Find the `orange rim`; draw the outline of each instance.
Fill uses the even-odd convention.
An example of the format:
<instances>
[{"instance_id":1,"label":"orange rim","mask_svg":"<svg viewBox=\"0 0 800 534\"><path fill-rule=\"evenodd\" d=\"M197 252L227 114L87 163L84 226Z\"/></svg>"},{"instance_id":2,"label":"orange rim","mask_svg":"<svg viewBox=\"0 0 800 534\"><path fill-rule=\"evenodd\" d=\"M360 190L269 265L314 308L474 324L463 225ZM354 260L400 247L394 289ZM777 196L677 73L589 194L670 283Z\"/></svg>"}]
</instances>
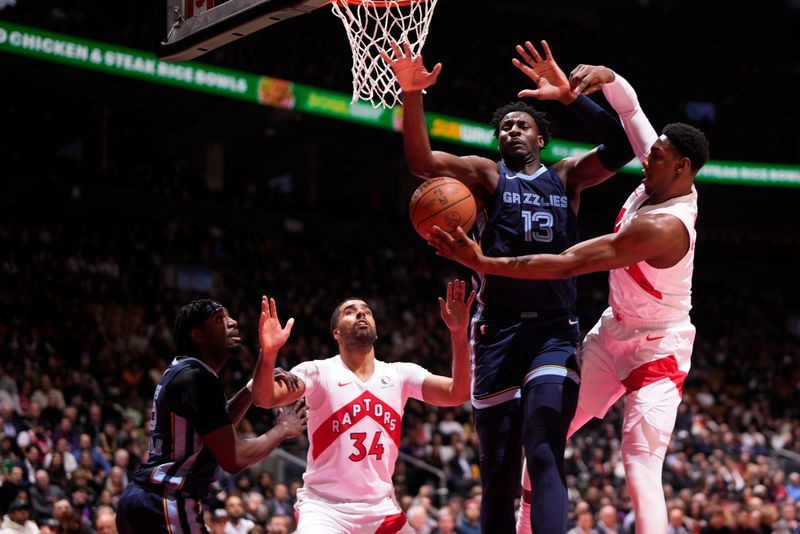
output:
<instances>
[{"instance_id":1,"label":"orange rim","mask_svg":"<svg viewBox=\"0 0 800 534\"><path fill-rule=\"evenodd\" d=\"M414 3L420 3L427 2L427 0L397 0L393 1L383 0L330 0L330 3L357 5L368 4L375 7L380 7L384 8L392 6L397 6L404 7Z\"/></svg>"}]
</instances>

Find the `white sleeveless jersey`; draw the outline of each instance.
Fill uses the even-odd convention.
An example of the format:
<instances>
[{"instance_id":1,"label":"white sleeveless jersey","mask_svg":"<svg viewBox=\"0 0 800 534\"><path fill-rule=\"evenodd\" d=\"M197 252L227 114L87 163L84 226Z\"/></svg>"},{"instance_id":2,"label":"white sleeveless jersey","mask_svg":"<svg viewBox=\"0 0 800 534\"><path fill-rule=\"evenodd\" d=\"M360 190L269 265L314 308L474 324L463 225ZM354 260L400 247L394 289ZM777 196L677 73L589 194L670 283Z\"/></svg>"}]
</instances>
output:
<instances>
[{"instance_id":1,"label":"white sleeveless jersey","mask_svg":"<svg viewBox=\"0 0 800 534\"><path fill-rule=\"evenodd\" d=\"M686 255L672 267L661 269L654 268L644 261L624 268L610 270L609 281L609 303L614 313L624 316L641 318L650 321L678 321L687 319L691 306L691 292L696 232L694 227L697 215L697 192L693 186L690 194L674 198L658 205L643 205L649 198L642 183L631 195L618 215L614 230L618 232L638 216L656 214L668 214L677 217L685 226L689 232L690 244Z\"/></svg>"},{"instance_id":2,"label":"white sleeveless jersey","mask_svg":"<svg viewBox=\"0 0 800 534\"><path fill-rule=\"evenodd\" d=\"M393 495L392 476L398 455L401 435L401 421L407 399L411 397L422 400L422 383L430 373L418 365L410 363L387 363L376 360L373 375L364 383L337 356L328 359L303 362L292 369L305 383L305 396L308 409L308 433L310 444L307 458L308 464L304 477L304 487L321 497L334 501L376 502Z\"/></svg>"}]
</instances>

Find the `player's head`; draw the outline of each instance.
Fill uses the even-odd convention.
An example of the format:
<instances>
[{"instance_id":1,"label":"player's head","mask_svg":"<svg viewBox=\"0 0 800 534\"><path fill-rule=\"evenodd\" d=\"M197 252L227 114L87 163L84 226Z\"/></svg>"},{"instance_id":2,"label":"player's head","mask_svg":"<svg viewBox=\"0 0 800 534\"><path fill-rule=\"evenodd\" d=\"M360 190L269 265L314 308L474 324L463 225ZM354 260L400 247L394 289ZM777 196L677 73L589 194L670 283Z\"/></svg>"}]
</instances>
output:
<instances>
[{"instance_id":1,"label":"player's head","mask_svg":"<svg viewBox=\"0 0 800 534\"><path fill-rule=\"evenodd\" d=\"M332 335L340 345L357 347L371 346L377 338L376 324L370 307L363 299L353 297L346 299L336 306L332 315L330 325Z\"/></svg>"},{"instance_id":2,"label":"player's head","mask_svg":"<svg viewBox=\"0 0 800 534\"><path fill-rule=\"evenodd\" d=\"M521 101L516 101L503 106L494 111L490 124L498 141L500 153L504 161L524 160L531 155L538 155L539 151L546 146L550 139L550 122L545 118L546 114Z\"/></svg>"},{"instance_id":3,"label":"player's head","mask_svg":"<svg viewBox=\"0 0 800 534\"><path fill-rule=\"evenodd\" d=\"M672 123L665 126L662 131L662 135L666 136L681 156L688 159L691 168L695 174L703 167L709 158L709 145L705 135L702 131L690 125L683 123Z\"/></svg>"},{"instance_id":4,"label":"player's head","mask_svg":"<svg viewBox=\"0 0 800 534\"><path fill-rule=\"evenodd\" d=\"M709 156L708 143L703 132L689 125L681 123L673 123L668 125L663 129L662 134L653 144L643 164L646 177L644 181L646 192L650 195L669 190L677 182L682 186L687 183L691 183L697 173L707 161Z\"/></svg>"},{"instance_id":5,"label":"player's head","mask_svg":"<svg viewBox=\"0 0 800 534\"><path fill-rule=\"evenodd\" d=\"M218 358L225 358L230 351L240 348L241 340L238 330L238 323L228 315L228 311L219 303L210 299L198 299L184 306L178 312L175 322L175 338L179 351L188 354L205 354L212 355Z\"/></svg>"}]
</instances>

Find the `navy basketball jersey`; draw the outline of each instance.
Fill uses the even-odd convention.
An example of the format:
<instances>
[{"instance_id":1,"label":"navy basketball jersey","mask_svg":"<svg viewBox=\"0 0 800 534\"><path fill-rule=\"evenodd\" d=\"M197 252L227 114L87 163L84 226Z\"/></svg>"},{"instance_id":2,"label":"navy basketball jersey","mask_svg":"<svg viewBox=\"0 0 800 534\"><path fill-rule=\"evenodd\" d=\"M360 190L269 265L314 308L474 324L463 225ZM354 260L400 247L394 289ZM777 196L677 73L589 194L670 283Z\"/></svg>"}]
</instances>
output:
<instances>
[{"instance_id":1,"label":"navy basketball jersey","mask_svg":"<svg viewBox=\"0 0 800 534\"><path fill-rule=\"evenodd\" d=\"M491 257L513 257L540 253L559 254L579 241L576 216L569 206L568 198L560 178L556 171L543 165L532 176L510 171L501 160L498 164L499 179L496 191L485 199L485 209L477 218L478 237L483 253ZM535 281L494 276L480 275L479 301L486 306L518 311L553 310L570 308L576 300L576 279Z\"/></svg>"},{"instance_id":2,"label":"navy basketball jersey","mask_svg":"<svg viewBox=\"0 0 800 534\"><path fill-rule=\"evenodd\" d=\"M221 380L211 369L198 359L191 357L180 357L175 359L165 371L154 395L148 459L134 475L133 480L144 485L164 486L174 490L181 490L191 495L205 497L215 478L217 463L210 451L204 446L201 436L231 423L227 413L226 401Z\"/></svg>"}]
</instances>

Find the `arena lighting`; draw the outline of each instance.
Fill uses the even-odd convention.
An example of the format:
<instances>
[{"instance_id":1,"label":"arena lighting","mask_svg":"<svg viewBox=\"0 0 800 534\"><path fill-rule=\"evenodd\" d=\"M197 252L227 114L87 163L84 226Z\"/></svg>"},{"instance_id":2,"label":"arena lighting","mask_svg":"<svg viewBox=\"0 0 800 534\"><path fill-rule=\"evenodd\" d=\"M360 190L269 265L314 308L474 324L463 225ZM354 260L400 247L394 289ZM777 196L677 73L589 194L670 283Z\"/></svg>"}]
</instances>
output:
<instances>
[{"instance_id":1,"label":"arena lighting","mask_svg":"<svg viewBox=\"0 0 800 534\"><path fill-rule=\"evenodd\" d=\"M402 107L396 106L392 109L376 109L366 102L351 103L351 95L327 90L276 78L193 62L177 63L161 60L151 53L7 22L0 20L0 52L4 52L127 77L294 111L357 123L363 125L399 132L402 124ZM800 187L800 166L736 161L710 160L697 175L697 182L745 185L789 187ZM491 128L484 124L428 112L426 114L431 138L495 152L496 144ZM543 160L554 161L590 150L592 145L554 138L542 153ZM634 160L623 168L622 172L639 173L642 166ZM6 76L6 84L14 78Z\"/></svg>"}]
</instances>

